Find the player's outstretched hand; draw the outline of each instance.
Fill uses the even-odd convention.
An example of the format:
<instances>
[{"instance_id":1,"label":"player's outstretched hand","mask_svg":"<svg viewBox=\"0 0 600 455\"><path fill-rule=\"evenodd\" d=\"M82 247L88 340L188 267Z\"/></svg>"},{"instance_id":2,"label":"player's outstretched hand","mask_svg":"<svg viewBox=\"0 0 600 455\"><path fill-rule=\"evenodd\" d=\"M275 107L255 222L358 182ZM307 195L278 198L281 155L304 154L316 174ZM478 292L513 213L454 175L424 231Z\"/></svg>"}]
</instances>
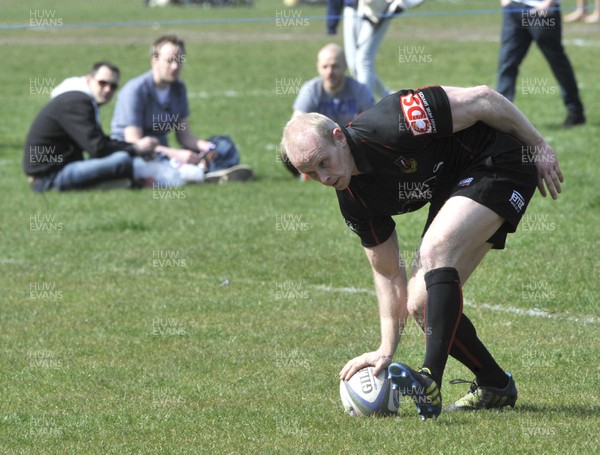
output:
<instances>
[{"instance_id":1,"label":"player's outstretched hand","mask_svg":"<svg viewBox=\"0 0 600 455\"><path fill-rule=\"evenodd\" d=\"M541 145L535 147L534 162L536 166L538 175L537 176L538 188L542 196L546 197L546 186L553 199L557 199L559 193L561 193L561 183L564 182L564 178L560 168L556 154L552 147L545 142Z\"/></svg>"},{"instance_id":2,"label":"player's outstretched hand","mask_svg":"<svg viewBox=\"0 0 600 455\"><path fill-rule=\"evenodd\" d=\"M340 372L339 376L341 380L348 380L357 372L363 368L370 366L375 367L374 375L376 376L392 362L392 356L388 355L383 355L378 351L374 351L365 353L347 362L346 364Z\"/></svg>"}]
</instances>

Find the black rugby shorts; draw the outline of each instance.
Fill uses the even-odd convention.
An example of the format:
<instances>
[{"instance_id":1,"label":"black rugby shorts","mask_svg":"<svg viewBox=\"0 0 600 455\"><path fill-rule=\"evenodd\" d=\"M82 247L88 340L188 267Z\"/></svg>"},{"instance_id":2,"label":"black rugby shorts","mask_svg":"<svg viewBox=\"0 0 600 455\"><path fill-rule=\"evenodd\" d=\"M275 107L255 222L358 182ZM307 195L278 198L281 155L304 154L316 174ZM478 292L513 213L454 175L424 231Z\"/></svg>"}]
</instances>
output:
<instances>
[{"instance_id":1,"label":"black rugby shorts","mask_svg":"<svg viewBox=\"0 0 600 455\"><path fill-rule=\"evenodd\" d=\"M427 221L423 233L424 234L447 199L454 196L462 196L467 197L489 208L506 220L488 242L493 244L493 249L503 249L505 245L507 234L515 231L537 187L537 170L531 159L526 155L521 144L509 136L503 135L491 148L487 156L471 165L436 193L431 203Z\"/></svg>"}]
</instances>

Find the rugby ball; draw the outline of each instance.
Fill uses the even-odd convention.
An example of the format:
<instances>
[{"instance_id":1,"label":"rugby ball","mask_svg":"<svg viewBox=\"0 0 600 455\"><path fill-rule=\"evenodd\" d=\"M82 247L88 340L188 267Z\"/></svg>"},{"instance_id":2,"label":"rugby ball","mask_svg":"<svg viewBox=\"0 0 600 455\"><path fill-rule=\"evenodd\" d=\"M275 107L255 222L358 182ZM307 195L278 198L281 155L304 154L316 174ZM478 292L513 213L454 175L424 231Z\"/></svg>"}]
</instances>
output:
<instances>
[{"instance_id":1,"label":"rugby ball","mask_svg":"<svg viewBox=\"0 0 600 455\"><path fill-rule=\"evenodd\" d=\"M374 367L367 367L360 370L351 377L348 381L344 380L340 381L340 395L343 407L345 412L352 416L387 415L392 415L397 413L400 402L400 398L398 389L393 389L391 383L387 377L387 370L382 371L378 376L374 376L373 371Z\"/></svg>"}]
</instances>

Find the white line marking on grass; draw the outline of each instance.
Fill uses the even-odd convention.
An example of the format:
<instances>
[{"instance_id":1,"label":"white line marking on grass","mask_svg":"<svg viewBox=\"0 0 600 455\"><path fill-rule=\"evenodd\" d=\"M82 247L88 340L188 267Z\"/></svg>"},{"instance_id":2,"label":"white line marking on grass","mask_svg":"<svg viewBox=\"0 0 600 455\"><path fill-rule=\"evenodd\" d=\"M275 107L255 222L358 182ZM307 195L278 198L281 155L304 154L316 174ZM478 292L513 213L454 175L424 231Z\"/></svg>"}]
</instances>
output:
<instances>
[{"instance_id":1,"label":"white line marking on grass","mask_svg":"<svg viewBox=\"0 0 600 455\"><path fill-rule=\"evenodd\" d=\"M271 90L256 90L239 92L235 90L228 90L217 92L200 91L194 92L188 92L188 98L199 98L203 99L216 98L237 98L242 96L247 97L283 96L277 94L275 89Z\"/></svg>"},{"instance_id":2,"label":"white line marking on grass","mask_svg":"<svg viewBox=\"0 0 600 455\"><path fill-rule=\"evenodd\" d=\"M482 303L478 304L468 301L463 301L464 306L486 310L499 313L509 313L521 316L549 319L576 323L591 324L600 324L600 318L592 316L583 316L579 317L560 314L554 314L537 308L525 309L495 304ZM375 290L368 288L346 287L335 287L324 285L309 285L307 286L317 291L336 293L355 294L367 294L375 296ZM131 273L135 273L143 275L148 273L147 269L129 270L117 268L113 270ZM244 280L234 280L241 283L245 281L256 285L256 281ZM222 277L219 282L223 281Z\"/></svg>"},{"instance_id":3,"label":"white line marking on grass","mask_svg":"<svg viewBox=\"0 0 600 455\"><path fill-rule=\"evenodd\" d=\"M486 309L495 312L499 312L510 313L525 316L538 317L542 318L562 320L570 322L590 324L597 324L600 322L600 318L589 316L576 317L550 313L546 311L535 308L529 309L523 309L512 307L507 307L500 305L481 303L483 304L477 304L465 301L463 305L472 307Z\"/></svg>"},{"instance_id":4,"label":"white line marking on grass","mask_svg":"<svg viewBox=\"0 0 600 455\"><path fill-rule=\"evenodd\" d=\"M553 314L546 311L535 308L529 309L524 309L513 307L494 304L488 304L484 303L478 304L468 301L464 301L464 306L482 309L500 313L509 313L521 316L535 317L547 319L553 319L577 323L592 324L596 324L600 323L600 318L592 316L586 316L578 317L559 314ZM352 287L346 288L338 288L322 285L312 286L317 290L328 292L333 292L353 294L363 293L375 295L374 290L362 288L356 288Z\"/></svg>"},{"instance_id":5,"label":"white line marking on grass","mask_svg":"<svg viewBox=\"0 0 600 455\"><path fill-rule=\"evenodd\" d=\"M596 40L589 40L574 38L576 39L570 39L564 40L564 44L568 44L576 46L585 47L596 47L600 46L600 43Z\"/></svg>"},{"instance_id":6,"label":"white line marking on grass","mask_svg":"<svg viewBox=\"0 0 600 455\"><path fill-rule=\"evenodd\" d=\"M357 288L352 287L336 288L330 286L320 285L316 285L318 286L313 286L315 289L326 292L335 292L355 294L356 293L365 293L375 295L375 291L371 289Z\"/></svg>"},{"instance_id":7,"label":"white line marking on grass","mask_svg":"<svg viewBox=\"0 0 600 455\"><path fill-rule=\"evenodd\" d=\"M188 91L188 97L191 98L209 99L220 98L241 98L242 96L245 98L258 97L256 98L286 97L290 99L290 103L293 103L294 97L289 96L278 93L275 87L272 89L260 89L241 91L232 90L218 91L206 91L202 90L198 91ZM572 40L570 43L577 46L592 47L600 47L600 41L587 41L579 39L580 40ZM469 37L463 40L458 39L455 41L471 41L473 37ZM487 40L497 42L498 38ZM569 41L565 41L566 44Z\"/></svg>"}]
</instances>

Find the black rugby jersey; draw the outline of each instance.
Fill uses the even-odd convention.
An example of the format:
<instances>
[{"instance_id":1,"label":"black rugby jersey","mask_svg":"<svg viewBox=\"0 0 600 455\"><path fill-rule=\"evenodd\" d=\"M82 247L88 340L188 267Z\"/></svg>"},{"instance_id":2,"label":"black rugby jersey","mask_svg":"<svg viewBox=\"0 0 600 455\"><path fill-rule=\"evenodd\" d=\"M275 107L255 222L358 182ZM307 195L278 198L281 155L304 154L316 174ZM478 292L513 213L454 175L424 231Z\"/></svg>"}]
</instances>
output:
<instances>
[{"instance_id":1,"label":"black rugby jersey","mask_svg":"<svg viewBox=\"0 0 600 455\"><path fill-rule=\"evenodd\" d=\"M337 192L340 209L346 223L361 239L363 246L370 247L383 243L393 232L395 224L391 216L417 210L457 183L457 179L469 165L489 155L490 145L495 141L496 130L480 122L462 131L452 134L452 119L448 97L441 87L436 86L413 90L404 90L385 97L373 108L365 112L343 129L360 175L353 176L347 189Z\"/></svg>"}]
</instances>

